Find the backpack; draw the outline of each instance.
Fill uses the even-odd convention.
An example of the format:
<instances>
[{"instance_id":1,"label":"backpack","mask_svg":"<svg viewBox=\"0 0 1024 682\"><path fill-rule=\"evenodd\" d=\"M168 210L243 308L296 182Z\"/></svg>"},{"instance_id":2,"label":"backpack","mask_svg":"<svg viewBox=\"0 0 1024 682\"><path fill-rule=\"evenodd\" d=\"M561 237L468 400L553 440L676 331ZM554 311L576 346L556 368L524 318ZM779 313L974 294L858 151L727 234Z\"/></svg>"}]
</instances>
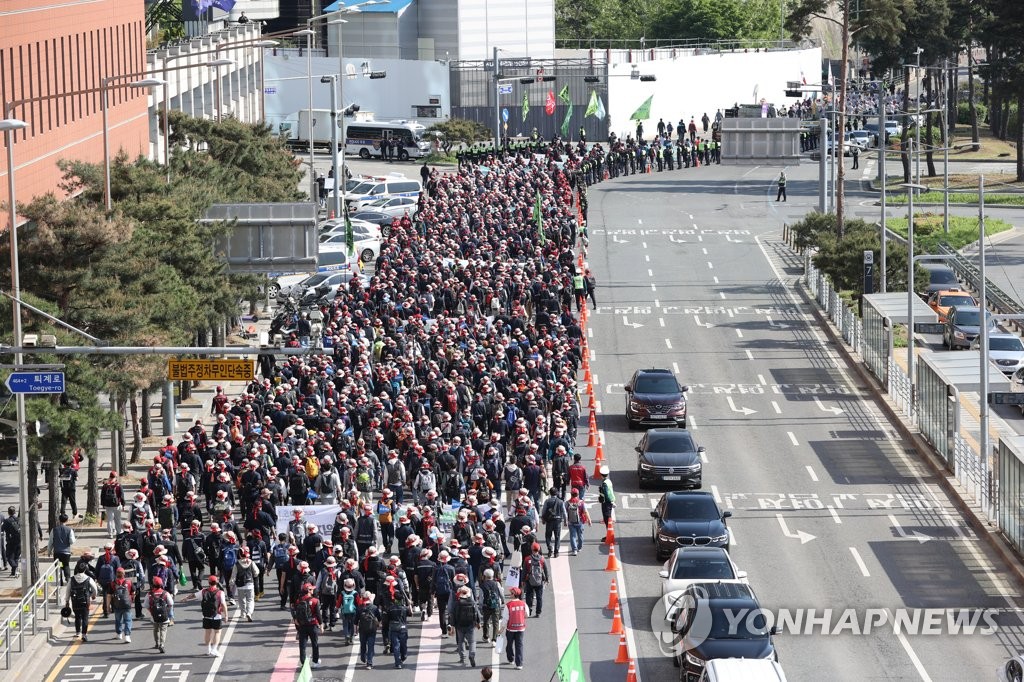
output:
<instances>
[{"instance_id":1,"label":"backpack","mask_svg":"<svg viewBox=\"0 0 1024 682\"><path fill-rule=\"evenodd\" d=\"M360 614L358 623L360 633L371 633L376 632L378 625L378 620L371 607L366 607Z\"/></svg>"},{"instance_id":2,"label":"backpack","mask_svg":"<svg viewBox=\"0 0 1024 682\"><path fill-rule=\"evenodd\" d=\"M172 528L174 525L174 507L163 506L158 509L158 520L162 529Z\"/></svg>"},{"instance_id":3,"label":"backpack","mask_svg":"<svg viewBox=\"0 0 1024 682\"><path fill-rule=\"evenodd\" d=\"M407 629L407 623L402 619L405 615L405 609L399 602L395 602L388 608L389 626L392 631L403 631Z\"/></svg>"},{"instance_id":4,"label":"backpack","mask_svg":"<svg viewBox=\"0 0 1024 682\"><path fill-rule=\"evenodd\" d=\"M106 507L114 507L118 506L118 501L115 486L106 482L101 489L101 506Z\"/></svg>"},{"instance_id":5,"label":"backpack","mask_svg":"<svg viewBox=\"0 0 1024 682\"><path fill-rule=\"evenodd\" d=\"M321 596L333 598L337 595L337 581L336 577L331 570L327 569L324 575L325 575L323 585L320 590Z\"/></svg>"},{"instance_id":6,"label":"backpack","mask_svg":"<svg viewBox=\"0 0 1024 682\"><path fill-rule=\"evenodd\" d=\"M166 592L162 590L155 590L150 593L150 609L154 623L166 623L169 619L168 606L166 596Z\"/></svg>"},{"instance_id":7,"label":"backpack","mask_svg":"<svg viewBox=\"0 0 1024 682\"><path fill-rule=\"evenodd\" d=\"M228 543L221 548L221 564L224 570L229 570L233 568L237 561L237 549L235 545Z\"/></svg>"},{"instance_id":8,"label":"backpack","mask_svg":"<svg viewBox=\"0 0 1024 682\"><path fill-rule=\"evenodd\" d=\"M498 593L494 586L489 586L484 589L484 607L493 612L499 610L501 603Z\"/></svg>"},{"instance_id":9,"label":"backpack","mask_svg":"<svg viewBox=\"0 0 1024 682\"><path fill-rule=\"evenodd\" d=\"M102 584L107 584L112 583L115 578L115 570L112 563L105 562L98 565L97 572L97 579Z\"/></svg>"},{"instance_id":10,"label":"backpack","mask_svg":"<svg viewBox=\"0 0 1024 682\"><path fill-rule=\"evenodd\" d=\"M279 543L274 547L273 554L275 568L279 570L284 568L288 561L288 545L284 543Z\"/></svg>"},{"instance_id":11,"label":"backpack","mask_svg":"<svg viewBox=\"0 0 1024 682\"><path fill-rule=\"evenodd\" d=\"M296 601L294 609L295 618L299 625L303 625L303 626L312 624L314 619L312 607L309 598L303 598Z\"/></svg>"},{"instance_id":12,"label":"backpack","mask_svg":"<svg viewBox=\"0 0 1024 682\"><path fill-rule=\"evenodd\" d=\"M362 469L357 472L355 480L357 489L363 492L369 491L370 485L370 477L369 473L366 469Z\"/></svg>"},{"instance_id":13,"label":"backpack","mask_svg":"<svg viewBox=\"0 0 1024 682\"><path fill-rule=\"evenodd\" d=\"M325 495L329 496L334 494L335 480L330 470L323 472L323 473L318 480L318 485L321 495Z\"/></svg>"},{"instance_id":14,"label":"backpack","mask_svg":"<svg viewBox=\"0 0 1024 682\"><path fill-rule=\"evenodd\" d=\"M460 497L462 482L460 477L456 474L451 474L446 482L446 491L449 496L453 498Z\"/></svg>"},{"instance_id":15,"label":"backpack","mask_svg":"<svg viewBox=\"0 0 1024 682\"><path fill-rule=\"evenodd\" d=\"M452 584L451 577L443 564L438 566L435 570L433 584L434 582L434 593L440 595L446 595L451 594L452 588Z\"/></svg>"},{"instance_id":16,"label":"backpack","mask_svg":"<svg viewBox=\"0 0 1024 682\"><path fill-rule=\"evenodd\" d=\"M306 495L307 488L302 474L294 473L289 477L289 491L291 496L296 497L302 497Z\"/></svg>"},{"instance_id":17,"label":"backpack","mask_svg":"<svg viewBox=\"0 0 1024 682\"><path fill-rule=\"evenodd\" d=\"M217 588L206 588L202 590L201 606L201 610L204 618L213 618L217 615L219 591Z\"/></svg>"},{"instance_id":18,"label":"backpack","mask_svg":"<svg viewBox=\"0 0 1024 682\"><path fill-rule=\"evenodd\" d=\"M262 551L261 544L257 542L249 546L250 556L253 563L257 565L262 565Z\"/></svg>"},{"instance_id":19,"label":"backpack","mask_svg":"<svg viewBox=\"0 0 1024 682\"><path fill-rule=\"evenodd\" d=\"M566 505L567 513L567 519L569 524L577 524L581 522L581 516L579 506L573 502Z\"/></svg>"},{"instance_id":20,"label":"backpack","mask_svg":"<svg viewBox=\"0 0 1024 682\"><path fill-rule=\"evenodd\" d=\"M113 608L119 610L127 610L132 608L131 596L130 596L127 582L116 585L113 595Z\"/></svg>"},{"instance_id":21,"label":"backpack","mask_svg":"<svg viewBox=\"0 0 1024 682\"><path fill-rule=\"evenodd\" d=\"M72 605L75 610L82 610L88 607L90 587L88 579L83 581L72 581L70 592L70 600Z\"/></svg>"},{"instance_id":22,"label":"backpack","mask_svg":"<svg viewBox=\"0 0 1024 682\"><path fill-rule=\"evenodd\" d=\"M425 470L420 472L420 491L425 492L434 489L436 485L436 479L434 473L428 470Z\"/></svg>"},{"instance_id":23,"label":"backpack","mask_svg":"<svg viewBox=\"0 0 1024 682\"><path fill-rule=\"evenodd\" d=\"M530 557L530 565L527 571L527 577L529 585L535 587L539 587L543 585L543 558L539 557L535 558Z\"/></svg>"},{"instance_id":24,"label":"backpack","mask_svg":"<svg viewBox=\"0 0 1024 682\"><path fill-rule=\"evenodd\" d=\"M507 482L507 489L513 491L517 491L523 487L523 481L522 470L517 468L516 471L510 473Z\"/></svg>"},{"instance_id":25,"label":"backpack","mask_svg":"<svg viewBox=\"0 0 1024 682\"><path fill-rule=\"evenodd\" d=\"M341 613L346 614L353 614L356 612L355 597L355 592L343 592L341 596Z\"/></svg>"},{"instance_id":26,"label":"backpack","mask_svg":"<svg viewBox=\"0 0 1024 682\"><path fill-rule=\"evenodd\" d=\"M454 617L454 621L457 626L464 627L468 627L474 625L476 620L476 610L475 605L471 598L461 598L456 602Z\"/></svg>"}]
</instances>

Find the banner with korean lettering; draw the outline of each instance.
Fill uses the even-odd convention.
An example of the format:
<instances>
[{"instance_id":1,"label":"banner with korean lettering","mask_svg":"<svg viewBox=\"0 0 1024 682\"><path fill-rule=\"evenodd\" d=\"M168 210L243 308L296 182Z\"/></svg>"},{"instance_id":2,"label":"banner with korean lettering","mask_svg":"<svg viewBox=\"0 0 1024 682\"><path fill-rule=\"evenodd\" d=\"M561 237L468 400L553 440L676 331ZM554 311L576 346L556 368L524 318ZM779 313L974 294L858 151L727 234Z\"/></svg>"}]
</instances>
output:
<instances>
[{"instance_id":1,"label":"banner with korean lettering","mask_svg":"<svg viewBox=\"0 0 1024 682\"><path fill-rule=\"evenodd\" d=\"M288 524L294 519L293 510L300 509L304 512L303 520L306 523L312 523L316 525L321 534L329 538L331 534L338 512L342 509L339 504L326 505L277 506L278 518L276 528L278 534L288 532Z\"/></svg>"}]
</instances>

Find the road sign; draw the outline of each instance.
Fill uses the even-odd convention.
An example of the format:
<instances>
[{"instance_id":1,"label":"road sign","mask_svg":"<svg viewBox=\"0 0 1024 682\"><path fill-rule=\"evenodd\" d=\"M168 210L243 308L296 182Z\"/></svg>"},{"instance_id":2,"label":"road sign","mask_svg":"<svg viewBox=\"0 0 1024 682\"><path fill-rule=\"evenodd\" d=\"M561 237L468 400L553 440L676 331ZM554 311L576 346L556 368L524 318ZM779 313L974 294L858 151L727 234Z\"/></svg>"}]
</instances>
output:
<instances>
[{"instance_id":1,"label":"road sign","mask_svg":"<svg viewBox=\"0 0 1024 682\"><path fill-rule=\"evenodd\" d=\"M988 392L988 403L992 405L1024 405L1024 393L1020 392Z\"/></svg>"},{"instance_id":2,"label":"road sign","mask_svg":"<svg viewBox=\"0 0 1024 682\"><path fill-rule=\"evenodd\" d=\"M59 394L65 392L65 372L49 371L51 372L14 372L9 375L5 382L6 387L14 394Z\"/></svg>"},{"instance_id":3,"label":"road sign","mask_svg":"<svg viewBox=\"0 0 1024 682\"><path fill-rule=\"evenodd\" d=\"M508 108L503 108L501 113L502 119L503 121L507 123L509 119L509 112Z\"/></svg>"},{"instance_id":4,"label":"road sign","mask_svg":"<svg viewBox=\"0 0 1024 682\"><path fill-rule=\"evenodd\" d=\"M189 360L169 360L167 378L173 381L193 381L204 380L227 381L251 381L254 377L254 365L251 360L241 359L193 359Z\"/></svg>"},{"instance_id":5,"label":"road sign","mask_svg":"<svg viewBox=\"0 0 1024 682\"><path fill-rule=\"evenodd\" d=\"M499 95L511 95L513 91L513 88L511 84L499 84L498 91Z\"/></svg>"}]
</instances>

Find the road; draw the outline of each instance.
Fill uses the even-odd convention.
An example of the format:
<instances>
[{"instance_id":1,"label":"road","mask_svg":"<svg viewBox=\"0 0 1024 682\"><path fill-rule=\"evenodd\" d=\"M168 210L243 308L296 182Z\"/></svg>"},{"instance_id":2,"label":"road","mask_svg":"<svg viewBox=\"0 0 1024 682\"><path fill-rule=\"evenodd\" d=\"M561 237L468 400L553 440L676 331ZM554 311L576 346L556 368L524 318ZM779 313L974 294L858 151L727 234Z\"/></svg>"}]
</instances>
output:
<instances>
[{"instance_id":1,"label":"road","mask_svg":"<svg viewBox=\"0 0 1024 682\"><path fill-rule=\"evenodd\" d=\"M703 482L730 511L734 558L767 608L867 609L936 608L1015 608L1015 588L1001 578L1005 571L883 417L876 403L815 328L809 304L793 286L800 270L778 241L782 222L793 222L817 204L816 165L789 169L789 202L774 202L777 168L710 168L681 173L633 176L591 190L592 266L598 278L601 308L592 320L601 419L620 502L618 530L626 571L632 627L637 631L643 679L665 679L677 674L653 636L650 615L660 591L648 512L661 493L636 489L634 448L639 438L624 423L622 385L636 367L669 366L692 388L690 406L695 437L709 452ZM782 634L776 639L781 661L791 680L861 680L866 679L951 680L980 679L1014 651L1022 623L1016 614L1001 614L997 636L894 636L891 629L877 629L866 635Z\"/></svg>"}]
</instances>

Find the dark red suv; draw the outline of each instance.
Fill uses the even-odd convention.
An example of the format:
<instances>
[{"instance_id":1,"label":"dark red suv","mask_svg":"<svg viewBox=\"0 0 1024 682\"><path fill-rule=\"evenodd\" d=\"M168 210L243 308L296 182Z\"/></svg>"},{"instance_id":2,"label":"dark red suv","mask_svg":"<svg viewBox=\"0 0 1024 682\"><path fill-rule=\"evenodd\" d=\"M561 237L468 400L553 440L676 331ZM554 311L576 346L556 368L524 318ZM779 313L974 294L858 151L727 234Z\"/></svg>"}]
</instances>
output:
<instances>
[{"instance_id":1,"label":"dark red suv","mask_svg":"<svg viewBox=\"0 0 1024 682\"><path fill-rule=\"evenodd\" d=\"M625 415L630 430L642 425L668 426L674 424L682 428L686 427L687 406L685 395L689 387L680 385L669 369L638 369L625 387L627 395Z\"/></svg>"}]
</instances>

